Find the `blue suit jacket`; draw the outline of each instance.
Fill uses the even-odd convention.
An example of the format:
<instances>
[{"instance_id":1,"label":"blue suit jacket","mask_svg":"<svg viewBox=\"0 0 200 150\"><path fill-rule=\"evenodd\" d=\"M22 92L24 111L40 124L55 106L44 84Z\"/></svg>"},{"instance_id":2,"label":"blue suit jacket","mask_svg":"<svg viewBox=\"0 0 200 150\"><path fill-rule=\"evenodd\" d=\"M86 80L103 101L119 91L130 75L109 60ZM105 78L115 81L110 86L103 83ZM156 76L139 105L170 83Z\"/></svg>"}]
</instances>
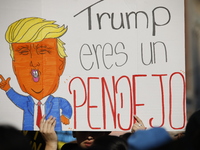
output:
<instances>
[{"instance_id":1,"label":"blue suit jacket","mask_svg":"<svg viewBox=\"0 0 200 150\"><path fill-rule=\"evenodd\" d=\"M7 93L6 93L8 97L16 106L20 108L24 111L23 122L23 130L34 130L34 102L31 96L25 96L21 95L16 92L11 88ZM51 95L50 95L47 100L45 104L45 112L46 118L50 118L48 117L52 116L56 118L56 123L55 130L57 131L61 131L62 129L60 117L60 112L61 110L61 114L70 119L72 115L72 108L70 104L66 99L58 97L54 97Z\"/></svg>"}]
</instances>

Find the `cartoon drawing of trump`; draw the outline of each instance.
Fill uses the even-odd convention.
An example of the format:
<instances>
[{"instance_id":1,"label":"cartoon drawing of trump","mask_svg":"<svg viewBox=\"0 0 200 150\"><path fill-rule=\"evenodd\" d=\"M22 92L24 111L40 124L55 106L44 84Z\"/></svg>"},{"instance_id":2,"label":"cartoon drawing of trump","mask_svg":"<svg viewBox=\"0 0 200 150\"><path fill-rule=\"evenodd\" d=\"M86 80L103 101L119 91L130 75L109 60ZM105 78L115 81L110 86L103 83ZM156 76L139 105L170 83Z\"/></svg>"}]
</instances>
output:
<instances>
[{"instance_id":1,"label":"cartoon drawing of trump","mask_svg":"<svg viewBox=\"0 0 200 150\"><path fill-rule=\"evenodd\" d=\"M21 19L11 24L8 28L6 32L6 40L10 46L10 54L12 58L12 62L13 70L15 74L19 84L22 91L29 94L29 96L25 96L18 93L9 85L10 78L5 79L1 74L0 76L1 80L0 84L0 88L5 91L9 99L18 107L22 109L24 114L23 119L23 130L33 130L38 129L39 123L42 115L46 114L46 118L52 116L56 118L56 125L55 130L62 130L61 122L66 125L70 123L70 119L72 115L72 109L70 103L66 99L59 97L55 97L51 95L56 91L59 85L59 80L64 70L66 61L66 56L65 52L64 43L58 38L67 32L67 27L55 24L55 21L48 21L44 19L35 17Z\"/></svg>"}]
</instances>

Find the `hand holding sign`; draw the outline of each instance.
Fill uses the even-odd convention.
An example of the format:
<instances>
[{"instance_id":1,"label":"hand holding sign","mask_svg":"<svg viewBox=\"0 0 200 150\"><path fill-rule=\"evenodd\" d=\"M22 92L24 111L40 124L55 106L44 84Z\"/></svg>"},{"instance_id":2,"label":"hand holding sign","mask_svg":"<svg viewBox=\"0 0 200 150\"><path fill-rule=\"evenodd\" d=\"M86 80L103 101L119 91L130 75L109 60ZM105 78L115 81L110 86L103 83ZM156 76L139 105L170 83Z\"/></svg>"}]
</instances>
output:
<instances>
[{"instance_id":1,"label":"hand holding sign","mask_svg":"<svg viewBox=\"0 0 200 150\"><path fill-rule=\"evenodd\" d=\"M9 83L11 79L10 77L5 80L3 76L1 74L0 76L1 81L0 84L0 89L3 89L1 90L7 91L11 88Z\"/></svg>"},{"instance_id":2,"label":"hand holding sign","mask_svg":"<svg viewBox=\"0 0 200 150\"><path fill-rule=\"evenodd\" d=\"M55 129L56 122L55 118L51 116L46 120L45 119L45 114L41 120L40 125L40 131L46 143L46 145L45 149L48 150L46 149L51 150L51 149L53 150L57 148L57 137L54 127Z\"/></svg>"},{"instance_id":3,"label":"hand holding sign","mask_svg":"<svg viewBox=\"0 0 200 150\"><path fill-rule=\"evenodd\" d=\"M131 133L133 133L137 131L138 130L145 130L146 128L143 123L141 119L137 116L134 116L134 117L136 121L136 123L134 123L132 129L131 128Z\"/></svg>"}]
</instances>

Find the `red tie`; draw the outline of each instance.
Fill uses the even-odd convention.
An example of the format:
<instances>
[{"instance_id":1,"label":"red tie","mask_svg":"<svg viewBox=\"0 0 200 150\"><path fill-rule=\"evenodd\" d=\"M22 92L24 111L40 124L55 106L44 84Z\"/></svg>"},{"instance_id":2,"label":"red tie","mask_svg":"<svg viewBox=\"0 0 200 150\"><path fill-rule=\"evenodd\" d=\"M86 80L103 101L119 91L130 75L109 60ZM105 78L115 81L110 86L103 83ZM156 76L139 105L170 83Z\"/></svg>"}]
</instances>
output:
<instances>
[{"instance_id":1,"label":"red tie","mask_svg":"<svg viewBox=\"0 0 200 150\"><path fill-rule=\"evenodd\" d=\"M38 106L37 119L36 125L39 127L40 127L40 121L42 118L41 105L42 103L39 101L37 104Z\"/></svg>"}]
</instances>

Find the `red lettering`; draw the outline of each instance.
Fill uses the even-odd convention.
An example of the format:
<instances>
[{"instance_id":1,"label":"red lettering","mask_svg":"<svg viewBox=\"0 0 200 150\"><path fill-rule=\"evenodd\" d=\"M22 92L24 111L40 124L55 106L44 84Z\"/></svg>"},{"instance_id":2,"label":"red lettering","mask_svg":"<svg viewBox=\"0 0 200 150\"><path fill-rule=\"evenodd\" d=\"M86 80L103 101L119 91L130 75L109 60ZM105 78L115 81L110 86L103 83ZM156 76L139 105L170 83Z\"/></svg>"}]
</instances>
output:
<instances>
[{"instance_id":1,"label":"red lettering","mask_svg":"<svg viewBox=\"0 0 200 150\"><path fill-rule=\"evenodd\" d=\"M185 127L186 121L186 85L184 75L179 72L175 72L170 76L169 85L169 103L170 107L168 108L170 108L169 113L169 123L172 129L177 129L175 130L179 129L183 129ZM180 75L181 79L182 77L183 85L183 106L182 104L183 108L183 125L180 127L174 127L172 124L172 79L174 75Z\"/></svg>"},{"instance_id":2,"label":"red lettering","mask_svg":"<svg viewBox=\"0 0 200 150\"><path fill-rule=\"evenodd\" d=\"M104 77L102 79L101 77L102 85L102 98L103 114L103 128L106 129L106 108L105 97L106 93L107 93L109 100L112 114L113 118L114 128L116 128L116 97L114 93L115 93L114 90L115 92L114 88L115 89L114 85L115 81L114 76L112 77L113 85L113 93L114 97L113 102L114 100L113 104L112 101L109 90L108 91L108 86L106 81Z\"/></svg>"},{"instance_id":3,"label":"red lettering","mask_svg":"<svg viewBox=\"0 0 200 150\"><path fill-rule=\"evenodd\" d=\"M87 81L88 85L87 83L88 87L88 97L87 95L88 99L88 114L87 112L88 118L87 116L89 127L92 129L102 129L99 127L92 127L90 120L91 120L90 117L91 112L90 111L91 108L97 108L97 106L91 106L90 103L90 94L91 96L90 92L91 91L90 88L91 83L90 85L90 80L95 79L100 79L97 77L89 77Z\"/></svg>"},{"instance_id":4,"label":"red lettering","mask_svg":"<svg viewBox=\"0 0 200 150\"><path fill-rule=\"evenodd\" d=\"M130 104L129 107L130 105L129 118L129 126L127 128L123 128L120 122L121 122L120 116L119 112L117 115L118 120L118 124L120 129L125 131L126 130L130 130L132 126L132 121L133 117L132 113L133 115L132 110L133 103L132 100L132 91L131 82L129 78L130 77L124 76L123 76L119 78L116 83L116 93L118 93L118 83L124 78L127 80L128 86L130 90L129 92L130 96L129 94L130 99L129 97ZM123 104L124 98L123 93L120 93L120 97L121 103L118 104L121 104L121 108L123 108ZM124 122L124 119L121 120ZM124 85L123 87L125 87Z\"/></svg>"},{"instance_id":5,"label":"red lettering","mask_svg":"<svg viewBox=\"0 0 200 150\"><path fill-rule=\"evenodd\" d=\"M132 79L133 91L133 104L134 110L133 108L134 112L133 110L133 115L136 115L136 107L139 106L144 106L144 104L137 104L136 101L137 101L136 98L137 94L136 87L136 78L139 77L145 77L148 75L132 75ZM131 122L133 122L132 120ZM134 121L135 123L135 120Z\"/></svg>"},{"instance_id":6,"label":"red lettering","mask_svg":"<svg viewBox=\"0 0 200 150\"><path fill-rule=\"evenodd\" d=\"M77 103L76 94L76 90L73 90L73 99L74 105L73 106L74 112L73 110L74 116L74 129L78 128L77 127L76 121L77 123L76 114L76 109L79 107L81 107L86 103L87 99L86 94L87 96L86 91L86 87L82 78L78 77L73 78L72 80L70 80L68 88L71 95L72 93L71 87L72 85L71 86L73 80L74 81L75 79L79 79L81 82L84 89L85 96L84 99L83 103L81 105L77 105L76 101Z\"/></svg>"},{"instance_id":7,"label":"red lettering","mask_svg":"<svg viewBox=\"0 0 200 150\"><path fill-rule=\"evenodd\" d=\"M164 93L163 82L162 78L163 76L167 76L167 74L160 74L158 75L154 74L151 76L156 76L157 77L158 76L160 80L160 84L161 94L162 104L161 102L162 107L161 105L162 111L161 113L162 115L161 121L162 119L161 124L159 127L162 127L164 125L165 117L165 112L164 107L165 109L164 103L165 99L164 101ZM149 121L150 126L153 127L152 122L152 120L155 118L152 117Z\"/></svg>"},{"instance_id":8,"label":"red lettering","mask_svg":"<svg viewBox=\"0 0 200 150\"><path fill-rule=\"evenodd\" d=\"M78 115L78 109L84 108L84 112L82 112L87 114L87 118L81 118L88 122L88 128L93 130L97 130L101 129L108 130L108 123L111 122L109 125L113 124L113 127L109 127L114 129L118 128L123 131L130 130L135 121L132 116L137 114L137 110L139 106L143 106L148 107L143 103L139 103L138 94L137 88L141 88L139 80L143 80L141 79L148 76L145 74L136 75L128 76L121 76L118 78L112 76L111 80L107 81L105 77L87 77L85 82L81 77L75 77L71 79L68 86L69 92L72 96L73 102L74 128L75 129L80 128L76 126L82 123L77 119ZM154 121L157 125L157 122L161 121L159 126L161 127L166 125L166 114L170 113L169 114L169 122L170 128L176 130L183 129L186 124L186 85L184 75L179 72L175 72L169 76L169 112L166 112L165 99L166 95L164 87L164 77L167 77L167 74L152 74L152 77L157 77L158 81L159 92L154 94L160 94L161 106L161 119L156 120L153 116L149 120L149 126L153 128ZM181 103L183 115L183 124L179 127L175 127L172 120L173 114L173 101L175 101L173 98L173 90L173 84L171 84L175 82L175 76L179 78L180 77L183 88L181 90L183 94L181 98ZM98 109L101 111L99 115L98 113L99 118L92 120L94 115L93 110ZM95 99L94 93L92 93L96 85L100 86L102 87L97 87L99 93ZM98 119L97 123L102 122L102 124L95 127L91 124ZM96 100L102 104L96 105L91 102L96 102ZM141 82L141 86L145 86L145 82ZM108 110L110 114L107 117ZM147 108L148 110L155 108ZM97 84L93 83L97 81ZM79 96L83 94L83 97ZM125 124L124 121L128 121ZM78 93L80 90L80 94Z\"/></svg>"}]
</instances>

